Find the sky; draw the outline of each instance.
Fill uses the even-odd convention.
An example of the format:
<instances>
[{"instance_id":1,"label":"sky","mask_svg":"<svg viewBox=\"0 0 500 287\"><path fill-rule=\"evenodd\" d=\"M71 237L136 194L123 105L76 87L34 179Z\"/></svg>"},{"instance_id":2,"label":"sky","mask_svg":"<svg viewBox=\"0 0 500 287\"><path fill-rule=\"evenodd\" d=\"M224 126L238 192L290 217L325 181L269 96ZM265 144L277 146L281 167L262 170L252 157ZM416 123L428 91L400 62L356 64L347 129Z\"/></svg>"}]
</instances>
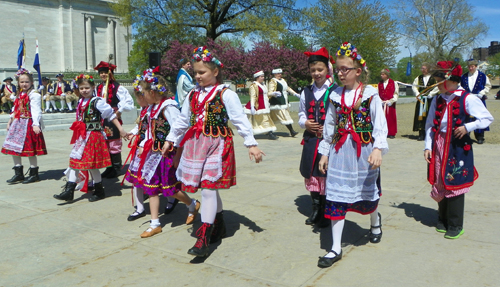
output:
<instances>
[{"instance_id":1,"label":"sky","mask_svg":"<svg viewBox=\"0 0 500 287\"><path fill-rule=\"evenodd\" d=\"M491 0L473 1L467 0L474 8L474 16L482 20L485 24L489 26L489 30L488 34L475 45L474 44L474 48L483 47L488 47L491 41L500 41L500 0ZM299 7L307 7L315 4L318 0L296 0L296 5ZM397 61L404 57L409 57L409 52L407 47L406 49L403 41L400 47L400 52L396 58ZM397 0L384 0L386 1L381 1L386 7L391 5L393 1L399 1ZM416 51L414 46L409 48L414 55Z\"/></svg>"}]
</instances>

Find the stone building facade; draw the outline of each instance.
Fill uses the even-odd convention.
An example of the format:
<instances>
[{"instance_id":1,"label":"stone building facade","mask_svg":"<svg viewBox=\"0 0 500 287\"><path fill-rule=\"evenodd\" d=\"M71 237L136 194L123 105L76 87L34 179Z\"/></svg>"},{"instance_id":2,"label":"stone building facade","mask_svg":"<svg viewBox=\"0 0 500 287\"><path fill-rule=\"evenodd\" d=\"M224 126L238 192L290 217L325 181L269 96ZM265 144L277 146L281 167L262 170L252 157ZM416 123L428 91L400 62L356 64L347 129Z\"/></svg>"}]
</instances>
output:
<instances>
[{"instance_id":1,"label":"stone building facade","mask_svg":"<svg viewBox=\"0 0 500 287\"><path fill-rule=\"evenodd\" d=\"M117 65L117 73L128 72L127 58L131 49L131 43L129 36L132 28L123 26L110 7L111 0L1 0L0 5L0 80L6 77L12 76L17 69L16 61L19 42L24 36L26 48L26 56L25 67L31 72L35 54L35 40L38 39L39 45L39 54L42 74L46 73L51 74L68 71L91 71L96 64L102 60L107 61L111 54L111 62Z\"/></svg>"}]
</instances>

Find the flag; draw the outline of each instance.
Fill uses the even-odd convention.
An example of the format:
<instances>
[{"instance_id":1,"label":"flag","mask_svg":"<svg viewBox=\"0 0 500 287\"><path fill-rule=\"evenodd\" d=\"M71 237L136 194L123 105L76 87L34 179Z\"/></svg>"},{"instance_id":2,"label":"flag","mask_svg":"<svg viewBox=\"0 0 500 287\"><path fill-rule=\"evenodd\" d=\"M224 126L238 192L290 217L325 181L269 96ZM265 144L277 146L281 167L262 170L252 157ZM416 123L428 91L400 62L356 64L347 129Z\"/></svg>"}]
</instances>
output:
<instances>
[{"instance_id":1,"label":"flag","mask_svg":"<svg viewBox=\"0 0 500 287\"><path fill-rule=\"evenodd\" d=\"M411 74L411 61L409 61L407 65L406 74L406 76L410 76Z\"/></svg>"},{"instance_id":2,"label":"flag","mask_svg":"<svg viewBox=\"0 0 500 287\"><path fill-rule=\"evenodd\" d=\"M33 67L37 72L38 74L39 88L42 83L42 78L40 70L39 54L39 50L38 41L36 38L36 49L34 62Z\"/></svg>"},{"instance_id":3,"label":"flag","mask_svg":"<svg viewBox=\"0 0 500 287\"><path fill-rule=\"evenodd\" d=\"M18 50L18 54L17 63L18 69L24 67L25 57L25 51L24 40L23 38L20 42L20 45Z\"/></svg>"}]
</instances>

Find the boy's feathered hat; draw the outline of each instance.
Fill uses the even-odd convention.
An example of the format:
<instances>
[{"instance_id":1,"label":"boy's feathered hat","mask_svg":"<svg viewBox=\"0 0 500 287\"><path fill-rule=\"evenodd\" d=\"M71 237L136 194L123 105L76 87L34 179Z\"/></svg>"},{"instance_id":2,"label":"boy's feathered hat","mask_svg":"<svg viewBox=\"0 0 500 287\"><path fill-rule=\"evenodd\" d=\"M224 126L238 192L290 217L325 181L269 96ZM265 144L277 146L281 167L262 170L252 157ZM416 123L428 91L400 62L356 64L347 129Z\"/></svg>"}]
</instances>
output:
<instances>
[{"instance_id":1,"label":"boy's feathered hat","mask_svg":"<svg viewBox=\"0 0 500 287\"><path fill-rule=\"evenodd\" d=\"M434 68L434 71L433 76L460 83L461 82L462 68L458 63L458 61L439 61Z\"/></svg>"},{"instance_id":2,"label":"boy's feathered hat","mask_svg":"<svg viewBox=\"0 0 500 287\"><path fill-rule=\"evenodd\" d=\"M308 59L308 63L312 63L318 61L320 61L324 63L328 68L328 63L330 58L328 50L324 47L323 47L318 50L319 51L313 52L304 52L305 55L309 57Z\"/></svg>"},{"instance_id":3,"label":"boy's feathered hat","mask_svg":"<svg viewBox=\"0 0 500 287\"><path fill-rule=\"evenodd\" d=\"M101 72L109 72L107 71L111 70L111 72L115 72L114 71L117 67L117 66L107 62L101 61L95 68L94 66L94 70L96 70L100 73Z\"/></svg>"}]
</instances>

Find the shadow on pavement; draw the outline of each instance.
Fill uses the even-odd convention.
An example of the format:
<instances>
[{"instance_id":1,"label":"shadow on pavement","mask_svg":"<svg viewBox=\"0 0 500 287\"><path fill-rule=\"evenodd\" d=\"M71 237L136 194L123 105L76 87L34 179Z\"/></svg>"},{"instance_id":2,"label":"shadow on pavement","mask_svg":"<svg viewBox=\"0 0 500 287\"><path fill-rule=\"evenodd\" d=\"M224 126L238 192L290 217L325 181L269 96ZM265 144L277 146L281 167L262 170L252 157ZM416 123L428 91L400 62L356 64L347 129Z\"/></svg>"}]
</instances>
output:
<instances>
[{"instance_id":1,"label":"shadow on pavement","mask_svg":"<svg viewBox=\"0 0 500 287\"><path fill-rule=\"evenodd\" d=\"M46 180L61 180L65 176L63 172L67 169L59 169L45 170L41 170L40 168L39 175L41 181Z\"/></svg>"},{"instance_id":2,"label":"shadow on pavement","mask_svg":"<svg viewBox=\"0 0 500 287\"><path fill-rule=\"evenodd\" d=\"M419 205L420 204L408 203L404 202L396 206L393 203L392 207L399 208L404 210L407 217L411 217L415 219L415 221L422 223L422 224L430 227L434 227L437 221L437 210Z\"/></svg>"}]
</instances>

